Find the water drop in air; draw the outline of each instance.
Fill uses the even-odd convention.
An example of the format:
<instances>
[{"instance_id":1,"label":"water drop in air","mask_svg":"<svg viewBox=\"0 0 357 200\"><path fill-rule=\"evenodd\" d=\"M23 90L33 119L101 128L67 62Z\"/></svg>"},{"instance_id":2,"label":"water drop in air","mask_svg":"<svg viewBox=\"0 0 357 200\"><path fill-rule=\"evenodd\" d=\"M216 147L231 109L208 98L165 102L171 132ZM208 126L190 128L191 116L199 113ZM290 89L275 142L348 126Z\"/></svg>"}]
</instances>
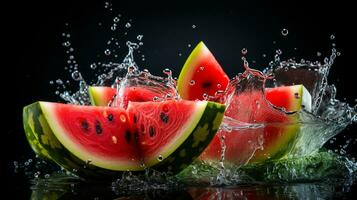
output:
<instances>
[{"instance_id":1,"label":"water drop in air","mask_svg":"<svg viewBox=\"0 0 357 200\"><path fill-rule=\"evenodd\" d=\"M131 25L128 21L125 25L126 28L130 28L131 26Z\"/></svg>"},{"instance_id":2,"label":"water drop in air","mask_svg":"<svg viewBox=\"0 0 357 200\"><path fill-rule=\"evenodd\" d=\"M97 67L98 66L94 63L90 65L91 70L92 69L96 69Z\"/></svg>"},{"instance_id":3,"label":"water drop in air","mask_svg":"<svg viewBox=\"0 0 357 200\"><path fill-rule=\"evenodd\" d=\"M159 159L157 160L161 162L163 159L162 155L159 155L157 159Z\"/></svg>"},{"instance_id":4,"label":"water drop in air","mask_svg":"<svg viewBox=\"0 0 357 200\"><path fill-rule=\"evenodd\" d=\"M105 55L110 55L111 53L112 52L108 49L107 49L104 51Z\"/></svg>"},{"instance_id":5,"label":"water drop in air","mask_svg":"<svg viewBox=\"0 0 357 200\"><path fill-rule=\"evenodd\" d=\"M116 17L112 20L116 23L119 22L120 19L117 17Z\"/></svg>"},{"instance_id":6,"label":"water drop in air","mask_svg":"<svg viewBox=\"0 0 357 200\"><path fill-rule=\"evenodd\" d=\"M196 27L196 25L192 25L192 28L195 29Z\"/></svg>"},{"instance_id":7,"label":"water drop in air","mask_svg":"<svg viewBox=\"0 0 357 200\"><path fill-rule=\"evenodd\" d=\"M331 34L333 35L330 35L330 39L333 40L335 39L335 35Z\"/></svg>"},{"instance_id":8,"label":"water drop in air","mask_svg":"<svg viewBox=\"0 0 357 200\"><path fill-rule=\"evenodd\" d=\"M286 28L282 29L281 33L282 33L283 36L287 36L288 34L288 29L284 29Z\"/></svg>"},{"instance_id":9,"label":"water drop in air","mask_svg":"<svg viewBox=\"0 0 357 200\"><path fill-rule=\"evenodd\" d=\"M138 35L137 38L137 40L141 41L143 37L143 35Z\"/></svg>"},{"instance_id":10,"label":"water drop in air","mask_svg":"<svg viewBox=\"0 0 357 200\"><path fill-rule=\"evenodd\" d=\"M190 80L190 85L192 85L190 86L195 85L195 81L194 80Z\"/></svg>"},{"instance_id":11,"label":"water drop in air","mask_svg":"<svg viewBox=\"0 0 357 200\"><path fill-rule=\"evenodd\" d=\"M246 48L243 48L241 51L242 54L245 55L246 55L248 51L247 50Z\"/></svg>"},{"instance_id":12,"label":"water drop in air","mask_svg":"<svg viewBox=\"0 0 357 200\"><path fill-rule=\"evenodd\" d=\"M82 80L80 79L82 78L81 75L79 71L74 71L72 74L72 78L76 81Z\"/></svg>"}]
</instances>

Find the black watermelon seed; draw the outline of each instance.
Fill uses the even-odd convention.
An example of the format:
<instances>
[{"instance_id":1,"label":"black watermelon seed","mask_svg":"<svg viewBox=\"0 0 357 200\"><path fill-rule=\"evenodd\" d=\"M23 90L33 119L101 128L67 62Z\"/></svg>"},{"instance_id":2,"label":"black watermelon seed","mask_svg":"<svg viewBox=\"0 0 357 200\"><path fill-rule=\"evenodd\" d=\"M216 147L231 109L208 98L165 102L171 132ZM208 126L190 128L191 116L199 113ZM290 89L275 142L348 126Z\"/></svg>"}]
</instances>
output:
<instances>
[{"instance_id":1,"label":"black watermelon seed","mask_svg":"<svg viewBox=\"0 0 357 200\"><path fill-rule=\"evenodd\" d=\"M149 133L150 137L152 137L156 134L155 133L154 127L150 126L149 129Z\"/></svg>"},{"instance_id":2,"label":"black watermelon seed","mask_svg":"<svg viewBox=\"0 0 357 200\"><path fill-rule=\"evenodd\" d=\"M81 121L80 124L81 122L81 126L84 131L88 131L89 129L89 125L87 121Z\"/></svg>"},{"instance_id":3,"label":"black watermelon seed","mask_svg":"<svg viewBox=\"0 0 357 200\"><path fill-rule=\"evenodd\" d=\"M107 117L107 118L110 122L114 120L114 118L113 114L110 113Z\"/></svg>"},{"instance_id":4,"label":"black watermelon seed","mask_svg":"<svg viewBox=\"0 0 357 200\"><path fill-rule=\"evenodd\" d=\"M213 82L205 82L200 85L204 88L208 88L211 87L212 83Z\"/></svg>"},{"instance_id":5,"label":"black watermelon seed","mask_svg":"<svg viewBox=\"0 0 357 200\"><path fill-rule=\"evenodd\" d=\"M164 123L168 123L169 117L168 115L163 112L161 112L160 115L161 122L162 120Z\"/></svg>"},{"instance_id":6,"label":"black watermelon seed","mask_svg":"<svg viewBox=\"0 0 357 200\"><path fill-rule=\"evenodd\" d=\"M131 139L131 135L130 131L126 131L125 136L126 141L127 141L129 144Z\"/></svg>"},{"instance_id":7,"label":"black watermelon seed","mask_svg":"<svg viewBox=\"0 0 357 200\"><path fill-rule=\"evenodd\" d=\"M140 127L141 129L142 134L145 130L145 128L143 124L142 123Z\"/></svg>"},{"instance_id":8,"label":"black watermelon seed","mask_svg":"<svg viewBox=\"0 0 357 200\"><path fill-rule=\"evenodd\" d=\"M95 129L97 134L101 134L102 133L102 129L101 125L99 121L96 121L95 124Z\"/></svg>"},{"instance_id":9,"label":"black watermelon seed","mask_svg":"<svg viewBox=\"0 0 357 200\"><path fill-rule=\"evenodd\" d=\"M137 118L135 114L133 117L133 122L136 123L137 122Z\"/></svg>"}]
</instances>

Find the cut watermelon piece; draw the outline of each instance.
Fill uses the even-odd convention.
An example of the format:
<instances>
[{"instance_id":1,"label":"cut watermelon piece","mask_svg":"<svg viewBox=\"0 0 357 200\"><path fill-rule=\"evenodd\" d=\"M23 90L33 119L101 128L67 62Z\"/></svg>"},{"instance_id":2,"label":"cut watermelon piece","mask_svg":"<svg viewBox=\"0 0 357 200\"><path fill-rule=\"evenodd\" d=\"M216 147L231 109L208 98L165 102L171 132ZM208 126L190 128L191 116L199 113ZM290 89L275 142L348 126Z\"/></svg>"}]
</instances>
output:
<instances>
[{"instance_id":1,"label":"cut watermelon piece","mask_svg":"<svg viewBox=\"0 0 357 200\"><path fill-rule=\"evenodd\" d=\"M186 61L182 69L177 82L177 88L181 97L188 100L203 100L206 95L213 97L217 96L216 95L217 91L225 91L226 88L229 82L229 78L223 70L215 58L203 42L200 42L195 48L190 55ZM212 100L219 100L214 98Z\"/></svg>"},{"instance_id":2,"label":"cut watermelon piece","mask_svg":"<svg viewBox=\"0 0 357 200\"><path fill-rule=\"evenodd\" d=\"M165 101L161 102L130 103L128 110L115 107L83 106L44 102L38 102L25 107L23 117L24 127L30 143L37 154L50 159L66 169L74 172L81 176L91 176L112 175L124 171L141 171L145 166L175 173L187 166L203 151L215 134L223 117L225 106L220 104L204 101Z\"/></svg>"},{"instance_id":3,"label":"cut watermelon piece","mask_svg":"<svg viewBox=\"0 0 357 200\"><path fill-rule=\"evenodd\" d=\"M153 101L155 97L162 98L164 98L162 93L161 92L163 91L154 91L148 87L137 87L134 86L130 87L125 87L125 89L121 91L123 93L119 95L123 98L119 99L122 101L123 108L127 108L129 101L138 102L140 102ZM93 87L95 86L90 86L88 90L92 105L101 106L108 106L109 103L114 100L116 95L117 95L117 89L109 87L99 86Z\"/></svg>"},{"instance_id":4,"label":"cut watermelon piece","mask_svg":"<svg viewBox=\"0 0 357 200\"><path fill-rule=\"evenodd\" d=\"M100 86L90 86L88 89L88 91L92 105L103 106L108 106L109 103L114 99L117 92L117 90L116 88Z\"/></svg>"},{"instance_id":5,"label":"cut watermelon piece","mask_svg":"<svg viewBox=\"0 0 357 200\"><path fill-rule=\"evenodd\" d=\"M218 161L221 157L221 144L220 137L224 136L226 148L225 153L225 160L232 163L239 164L243 164L248 161L251 162L258 162L270 159L277 159L282 157L288 153L294 145L301 126L297 123L299 119L298 113L286 114L278 109L273 108L270 104L284 109L287 111L298 111L304 107L306 111L311 111L311 96L302 84L293 86L287 86L275 88L270 88L265 90L265 99L263 94L259 91L246 92L233 96L233 101L237 103L228 106L225 116L244 122L251 123L264 123L264 127L236 130L229 132L220 131L200 157L204 160L211 160ZM262 146L262 149L257 148Z\"/></svg>"}]
</instances>

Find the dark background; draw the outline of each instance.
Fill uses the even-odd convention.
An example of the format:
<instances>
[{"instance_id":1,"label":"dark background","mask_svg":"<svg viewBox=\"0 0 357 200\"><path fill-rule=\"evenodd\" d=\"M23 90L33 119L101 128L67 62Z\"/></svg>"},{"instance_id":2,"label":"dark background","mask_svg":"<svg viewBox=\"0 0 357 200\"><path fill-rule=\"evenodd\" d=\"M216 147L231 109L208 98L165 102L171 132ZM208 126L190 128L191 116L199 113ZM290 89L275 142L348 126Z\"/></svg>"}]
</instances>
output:
<instances>
[{"instance_id":1,"label":"dark background","mask_svg":"<svg viewBox=\"0 0 357 200\"><path fill-rule=\"evenodd\" d=\"M216 1L212 2L156 1L145 2L133 1L112 1L112 12L104 8L104 2L100 1L93 3L76 1L76 3L62 1L42 3L24 3L14 3L10 5L3 5L2 30L5 35L2 40L4 50L2 54L2 99L5 110L2 124L5 129L2 133L5 137L2 141L2 154L1 171L11 194L25 198L29 195L28 180L13 172L13 161L22 161L34 156L26 141L22 126L22 107L38 100L58 101L60 97L54 96L55 88L48 83L58 78L69 79L69 75L63 71L67 61L61 33L66 32L71 33L71 42L76 50L74 54L79 64L79 69L87 77L93 76L89 66L94 61L108 61L112 59L104 56L105 43L114 34L123 44L119 54L119 63L127 50L123 47L126 40L134 40L138 34L143 34L144 47L140 48L146 59L145 63L140 61L140 55L137 55L138 64L159 75L164 68L168 67L173 70L174 75L177 76L185 60L195 45L201 40L205 42L225 70L231 77L242 70L241 49L247 48L250 61L255 60L256 64L251 63L252 67L263 69L272 58L276 49L282 49L283 56L321 60L330 53L331 47L330 35L334 33L337 50L341 52L330 73L329 80L336 85L339 98L354 104L357 97L355 72L356 22L356 12L353 5L343 1L331 2L287 1L282 2L256 1L238 1L234 2ZM348 138L355 140L356 125L352 125L337 137L337 144L327 146L333 149ZM118 24L121 30L114 33L109 30L113 17L119 13L123 16ZM128 31L128 35L123 37L124 24L131 19L132 26ZM353 143L347 150L352 156L356 156L356 149ZM289 29L289 33L285 38L280 34L283 28ZM322 53L322 57L315 56L317 51ZM97 26L100 21L103 26ZM197 26L194 30L191 25ZM189 49L188 44L193 45ZM266 54L266 58L261 57ZM69 25L65 26L66 21Z\"/></svg>"}]
</instances>

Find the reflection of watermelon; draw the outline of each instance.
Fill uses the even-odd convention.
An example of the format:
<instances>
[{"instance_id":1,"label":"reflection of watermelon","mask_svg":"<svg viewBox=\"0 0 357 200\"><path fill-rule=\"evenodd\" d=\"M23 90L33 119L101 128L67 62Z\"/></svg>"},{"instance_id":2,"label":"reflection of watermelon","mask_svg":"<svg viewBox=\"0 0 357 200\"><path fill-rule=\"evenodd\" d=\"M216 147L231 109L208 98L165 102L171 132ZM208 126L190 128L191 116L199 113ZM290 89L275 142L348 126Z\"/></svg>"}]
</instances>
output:
<instances>
[{"instance_id":1,"label":"reflection of watermelon","mask_svg":"<svg viewBox=\"0 0 357 200\"><path fill-rule=\"evenodd\" d=\"M107 106L114 98L117 92L117 89L109 87L98 86L96 87L89 87L88 92L89 90L89 94L91 101L92 105L103 106ZM125 107L126 107L129 101L139 102L152 101L155 96L161 96L161 95L143 87L126 87L124 91L124 94L122 94Z\"/></svg>"},{"instance_id":2,"label":"reflection of watermelon","mask_svg":"<svg viewBox=\"0 0 357 200\"><path fill-rule=\"evenodd\" d=\"M204 101L167 101L161 102L129 103L128 110L110 107L78 106L74 105L44 102L34 103L24 108L23 119L25 130L31 145L37 153L54 161L61 166L82 176L92 176L111 175L125 170L138 171L143 170L143 165L167 171L177 172L189 164L202 152L214 135L218 128L223 117L224 106L216 103Z\"/></svg>"},{"instance_id":3,"label":"reflection of watermelon","mask_svg":"<svg viewBox=\"0 0 357 200\"><path fill-rule=\"evenodd\" d=\"M233 97L237 103L229 106L226 112L226 116L236 119L243 122L256 123L265 123L265 127L252 129L240 130L234 130L228 133L221 131L218 135L225 135L225 143L227 147L225 153L225 160L238 164L242 164L249 160L256 149L256 151L250 161L254 162L269 159L279 158L285 155L292 147L299 131L299 125L296 123L298 119L298 114L294 114L288 115L270 106L260 91L253 91L240 94ZM311 108L311 97L307 90L301 85L287 86L283 87L266 89L266 99L276 106L278 106L290 111L299 111L303 105L308 112ZM217 135L214 139L202 155L202 159L211 159L216 160L220 158L221 154L220 138ZM261 144L258 143L263 142L263 149L257 149Z\"/></svg>"},{"instance_id":4,"label":"reflection of watermelon","mask_svg":"<svg viewBox=\"0 0 357 200\"><path fill-rule=\"evenodd\" d=\"M221 67L212 54L202 41L195 48L190 55L184 65L179 76L177 83L177 88L182 98L189 100L203 99L204 94L211 96L215 96L215 93L220 90L223 91L225 90L229 82L229 77L225 73Z\"/></svg>"},{"instance_id":5,"label":"reflection of watermelon","mask_svg":"<svg viewBox=\"0 0 357 200\"><path fill-rule=\"evenodd\" d=\"M291 147L299 129L298 124L285 124L296 122L298 116L286 116L283 112L273 108L266 102L263 94L257 91L244 92L233 97L233 101L238 102L238 104L230 105L225 115L241 122L280 123L285 123L284 127L273 124L268 125L264 128L235 131L228 135L224 131L219 132L202 156L205 159L212 159L216 160L220 158L221 146L219 137L225 134L226 140L226 159L238 164L243 163L249 159L255 151L255 154L251 161L255 161L264 160L268 158L278 158L284 155ZM213 95L217 89L216 85L219 81L222 90L225 90L229 81L227 76L204 44L201 41L193 51L187 60L180 74L178 81L178 90L182 98L187 99L203 99L203 94ZM266 98L274 105L278 107L284 108L289 111L299 111L303 101L306 110L311 110L311 97L307 90L301 85L297 86L266 89ZM264 150L254 151L259 147L261 142L264 142ZM195 84L190 84L190 80L194 80ZM261 102L258 106L256 101ZM204 66L203 71L199 70Z\"/></svg>"}]
</instances>

